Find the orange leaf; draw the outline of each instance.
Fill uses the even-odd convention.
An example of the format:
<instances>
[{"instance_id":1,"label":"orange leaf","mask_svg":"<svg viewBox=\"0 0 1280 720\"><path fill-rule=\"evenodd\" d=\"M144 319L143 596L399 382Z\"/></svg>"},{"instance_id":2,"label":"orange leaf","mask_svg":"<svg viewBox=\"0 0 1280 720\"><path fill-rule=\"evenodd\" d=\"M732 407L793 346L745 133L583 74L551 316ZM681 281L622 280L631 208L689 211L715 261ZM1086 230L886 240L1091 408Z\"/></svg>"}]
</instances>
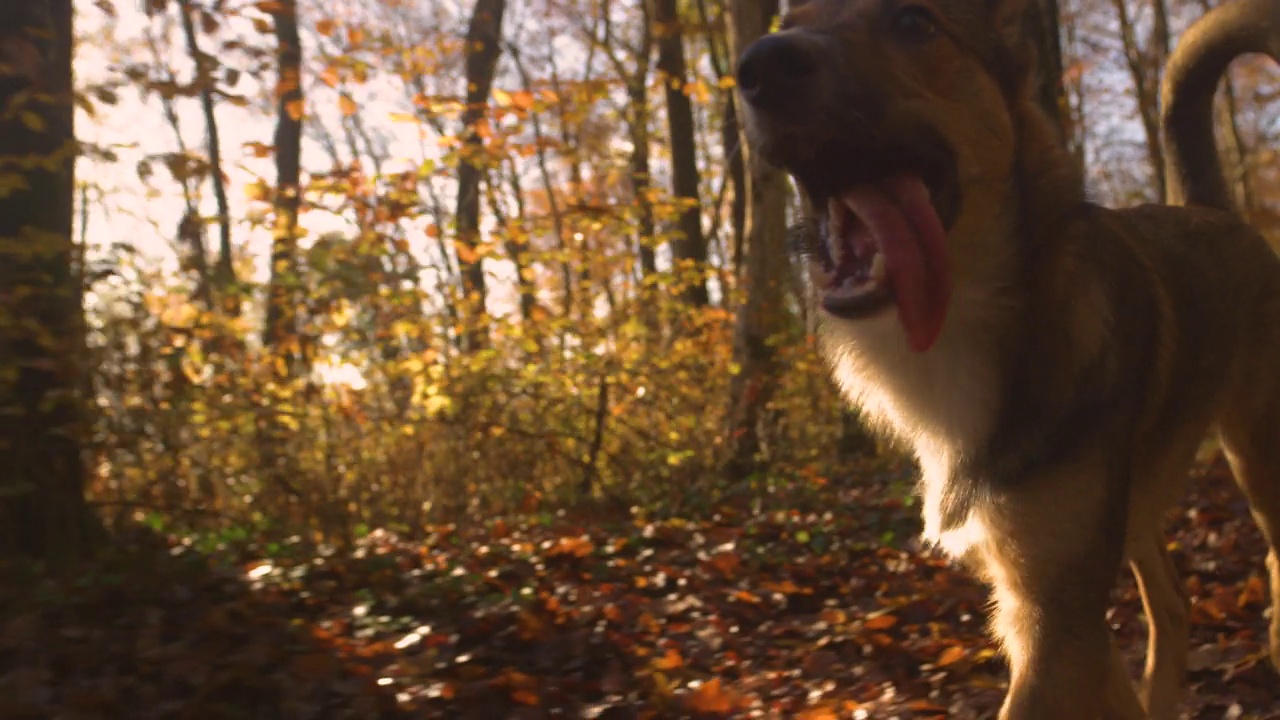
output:
<instances>
[{"instance_id":1,"label":"orange leaf","mask_svg":"<svg viewBox=\"0 0 1280 720\"><path fill-rule=\"evenodd\" d=\"M697 712L703 713L726 714L731 712L736 704L736 699L723 687L719 678L714 678L700 686L689 695L688 702L691 708Z\"/></svg>"},{"instance_id":2,"label":"orange leaf","mask_svg":"<svg viewBox=\"0 0 1280 720\"><path fill-rule=\"evenodd\" d=\"M885 614L867 619L865 623L865 628L873 630L881 630L891 628L897 624L897 617L889 614Z\"/></svg>"},{"instance_id":3,"label":"orange leaf","mask_svg":"<svg viewBox=\"0 0 1280 720\"><path fill-rule=\"evenodd\" d=\"M585 557L594 551L594 546L591 541L583 537L562 537L548 550L547 555L550 557L565 555L570 555L580 558Z\"/></svg>"},{"instance_id":4,"label":"orange leaf","mask_svg":"<svg viewBox=\"0 0 1280 720\"><path fill-rule=\"evenodd\" d=\"M532 108L535 102L535 97L529 90L519 90L511 95L511 105L518 110L526 111Z\"/></svg>"},{"instance_id":5,"label":"orange leaf","mask_svg":"<svg viewBox=\"0 0 1280 720\"><path fill-rule=\"evenodd\" d=\"M540 703L540 697L530 690L514 690L511 694L513 700L524 705L535 706Z\"/></svg>"},{"instance_id":6,"label":"orange leaf","mask_svg":"<svg viewBox=\"0 0 1280 720\"><path fill-rule=\"evenodd\" d=\"M786 595L790 595L805 592L804 588L800 587L788 579L779 583L769 582L762 583L762 587L768 590Z\"/></svg>"},{"instance_id":7,"label":"orange leaf","mask_svg":"<svg viewBox=\"0 0 1280 720\"><path fill-rule=\"evenodd\" d=\"M740 560L734 552L722 551L711 555L707 562L713 568L728 579L736 574L740 566Z\"/></svg>"},{"instance_id":8,"label":"orange leaf","mask_svg":"<svg viewBox=\"0 0 1280 720\"><path fill-rule=\"evenodd\" d=\"M320 80L330 87L336 87L341 80L336 68L331 65L325 68L320 74Z\"/></svg>"},{"instance_id":9,"label":"orange leaf","mask_svg":"<svg viewBox=\"0 0 1280 720\"><path fill-rule=\"evenodd\" d=\"M684 666L684 660L680 653L675 649L668 649L663 657L654 659L651 664L655 669L667 671Z\"/></svg>"},{"instance_id":10,"label":"orange leaf","mask_svg":"<svg viewBox=\"0 0 1280 720\"><path fill-rule=\"evenodd\" d=\"M470 265L475 263L480 259L480 255L476 248L461 242L454 243L456 253L460 262L465 265Z\"/></svg>"},{"instance_id":11,"label":"orange leaf","mask_svg":"<svg viewBox=\"0 0 1280 720\"><path fill-rule=\"evenodd\" d=\"M358 110L356 103L348 95L342 95L339 99L339 106L341 111L344 116L353 116Z\"/></svg>"},{"instance_id":12,"label":"orange leaf","mask_svg":"<svg viewBox=\"0 0 1280 720\"><path fill-rule=\"evenodd\" d=\"M839 625L847 622L847 614L842 610L834 608L826 608L819 615L820 620L831 625Z\"/></svg>"},{"instance_id":13,"label":"orange leaf","mask_svg":"<svg viewBox=\"0 0 1280 720\"><path fill-rule=\"evenodd\" d=\"M294 99L287 102L285 109L290 118L296 121L301 120L305 111L304 101L300 99Z\"/></svg>"},{"instance_id":14,"label":"orange leaf","mask_svg":"<svg viewBox=\"0 0 1280 720\"><path fill-rule=\"evenodd\" d=\"M954 645L947 648L938 658L936 665L940 667L951 665L965 658L967 653L963 647L958 645Z\"/></svg>"},{"instance_id":15,"label":"orange leaf","mask_svg":"<svg viewBox=\"0 0 1280 720\"><path fill-rule=\"evenodd\" d=\"M316 21L315 28L318 33L325 36L329 36L334 32L336 25L332 19L327 18L323 18Z\"/></svg>"}]
</instances>

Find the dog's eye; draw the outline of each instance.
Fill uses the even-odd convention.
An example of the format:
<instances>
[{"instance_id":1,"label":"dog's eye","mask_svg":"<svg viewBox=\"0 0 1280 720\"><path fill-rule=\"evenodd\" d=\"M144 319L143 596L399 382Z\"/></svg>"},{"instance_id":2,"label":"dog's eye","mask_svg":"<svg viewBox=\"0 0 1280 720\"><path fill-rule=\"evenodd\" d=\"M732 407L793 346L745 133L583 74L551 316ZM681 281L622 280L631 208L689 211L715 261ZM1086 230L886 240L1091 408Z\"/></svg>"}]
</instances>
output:
<instances>
[{"instance_id":1,"label":"dog's eye","mask_svg":"<svg viewBox=\"0 0 1280 720\"><path fill-rule=\"evenodd\" d=\"M922 5L906 5L897 9L892 18L892 28L894 33L904 40L915 42L923 42L933 37L937 31L937 24L931 11Z\"/></svg>"}]
</instances>

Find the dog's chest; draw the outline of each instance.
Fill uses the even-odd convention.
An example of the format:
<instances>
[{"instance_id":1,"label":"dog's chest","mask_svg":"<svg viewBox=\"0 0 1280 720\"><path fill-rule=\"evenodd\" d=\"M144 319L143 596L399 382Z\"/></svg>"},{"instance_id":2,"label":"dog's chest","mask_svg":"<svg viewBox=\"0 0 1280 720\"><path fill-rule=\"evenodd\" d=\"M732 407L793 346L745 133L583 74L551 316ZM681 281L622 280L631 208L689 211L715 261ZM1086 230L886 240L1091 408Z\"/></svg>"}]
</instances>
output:
<instances>
[{"instance_id":1,"label":"dog's chest","mask_svg":"<svg viewBox=\"0 0 1280 720\"><path fill-rule=\"evenodd\" d=\"M901 334L891 316L852 326L832 326L825 332L824 349L833 367L835 378L848 399L861 410L865 419L913 448L922 472L920 487L925 538L958 557L986 535L980 517L965 505L957 516L954 476L960 458L985 444L993 428L1000 401L1001 385L993 344L982 342L981 333L949 333L928 353L912 353L900 339Z\"/></svg>"},{"instance_id":2,"label":"dog's chest","mask_svg":"<svg viewBox=\"0 0 1280 720\"><path fill-rule=\"evenodd\" d=\"M992 429L1000 400L999 370L993 345L965 331L949 332L927 353L912 352L906 345L893 317L885 316L854 325L834 324L824 329L823 350L832 365L834 377L849 401L862 410L864 419L913 447L920 456L980 447Z\"/></svg>"}]
</instances>

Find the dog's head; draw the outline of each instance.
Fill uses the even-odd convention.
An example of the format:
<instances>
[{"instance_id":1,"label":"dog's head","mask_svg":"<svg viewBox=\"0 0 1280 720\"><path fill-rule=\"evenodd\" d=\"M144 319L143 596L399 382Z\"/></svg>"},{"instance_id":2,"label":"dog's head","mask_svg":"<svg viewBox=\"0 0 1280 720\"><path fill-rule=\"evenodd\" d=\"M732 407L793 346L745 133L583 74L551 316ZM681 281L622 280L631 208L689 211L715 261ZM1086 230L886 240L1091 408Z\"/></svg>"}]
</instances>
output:
<instances>
[{"instance_id":1,"label":"dog's head","mask_svg":"<svg viewBox=\"0 0 1280 720\"><path fill-rule=\"evenodd\" d=\"M778 32L762 37L745 50L738 65L738 85L746 106L746 127L753 147L769 162L789 172L797 181L818 231L810 246L811 271L827 314L852 323L883 314L895 306L909 345L918 352L929 349L942 331L953 283L962 281L968 256L980 252L984 237L1007 229L1009 189L1015 182L1018 124L1014 107L1028 98L1030 58L1022 38L1023 0L811 0L793 3Z\"/></svg>"}]
</instances>

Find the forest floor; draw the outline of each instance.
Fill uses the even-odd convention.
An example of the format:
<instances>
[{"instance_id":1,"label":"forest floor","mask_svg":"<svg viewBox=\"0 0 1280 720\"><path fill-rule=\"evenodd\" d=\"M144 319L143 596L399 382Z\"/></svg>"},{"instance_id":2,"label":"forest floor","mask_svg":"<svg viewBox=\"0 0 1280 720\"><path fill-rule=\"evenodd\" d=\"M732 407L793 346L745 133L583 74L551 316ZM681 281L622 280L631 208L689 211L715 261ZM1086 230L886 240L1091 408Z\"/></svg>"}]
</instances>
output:
<instances>
[{"instance_id":1,"label":"forest floor","mask_svg":"<svg viewBox=\"0 0 1280 720\"><path fill-rule=\"evenodd\" d=\"M821 489L829 512L798 510L782 495L769 496L762 512L724 511L710 518L578 522L562 517L431 527L413 541L375 531L349 553L303 553L295 547L196 553L177 541L130 541L72 578L50 579L0 567L0 718L343 718L413 717L533 720L540 718L974 718L991 716L1001 699L1007 673L984 633L985 591L971 577L916 542L917 509L902 501L903 470L875 472ZM1187 718L1280 718L1280 677L1267 664L1263 544L1240 496L1219 461L1200 469L1173 523L1171 543L1194 599ZM1110 620L1137 674L1146 634L1136 592L1126 572Z\"/></svg>"}]
</instances>

